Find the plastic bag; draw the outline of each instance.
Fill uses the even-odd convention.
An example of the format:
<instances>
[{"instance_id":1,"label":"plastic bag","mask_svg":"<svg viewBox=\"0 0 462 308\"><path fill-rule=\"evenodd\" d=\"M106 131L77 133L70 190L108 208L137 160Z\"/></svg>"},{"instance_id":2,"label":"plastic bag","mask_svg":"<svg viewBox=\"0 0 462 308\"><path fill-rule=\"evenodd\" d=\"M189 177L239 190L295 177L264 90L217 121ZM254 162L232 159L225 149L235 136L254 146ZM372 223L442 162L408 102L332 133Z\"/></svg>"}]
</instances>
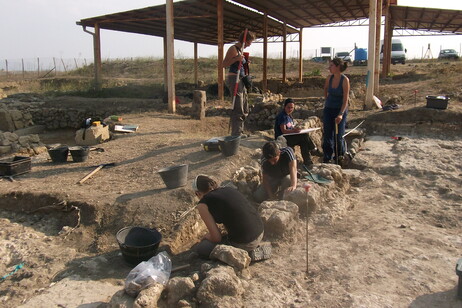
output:
<instances>
[{"instance_id":1,"label":"plastic bag","mask_svg":"<svg viewBox=\"0 0 462 308\"><path fill-rule=\"evenodd\" d=\"M166 252L161 252L147 261L143 261L130 271L126 279L124 288L127 294L132 296L136 296L140 291L146 288L152 284L156 282L161 284L166 285L169 279L171 273L172 265L170 258Z\"/></svg>"}]
</instances>

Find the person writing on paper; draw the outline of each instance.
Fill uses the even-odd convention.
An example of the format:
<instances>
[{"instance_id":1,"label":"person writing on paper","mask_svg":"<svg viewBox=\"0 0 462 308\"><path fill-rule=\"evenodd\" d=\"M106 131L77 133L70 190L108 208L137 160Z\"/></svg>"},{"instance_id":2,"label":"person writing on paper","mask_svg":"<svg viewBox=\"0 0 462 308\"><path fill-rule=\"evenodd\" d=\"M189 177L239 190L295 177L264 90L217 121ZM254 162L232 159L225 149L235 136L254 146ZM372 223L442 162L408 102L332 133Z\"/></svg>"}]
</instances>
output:
<instances>
[{"instance_id":1,"label":"person writing on paper","mask_svg":"<svg viewBox=\"0 0 462 308\"><path fill-rule=\"evenodd\" d=\"M208 258L214 247L219 243L226 244L248 251L251 258L254 261L265 259L270 257L271 244L266 242L261 242L264 234L264 226L256 208L250 204L248 200L236 189L229 187L218 187L217 182L207 175L198 175L192 183L192 187L196 195L200 200L197 206L200 215L208 230L208 232L199 243L192 248L199 256ZM227 237L223 236L217 224L223 224L227 232Z\"/></svg>"},{"instance_id":2,"label":"person writing on paper","mask_svg":"<svg viewBox=\"0 0 462 308\"><path fill-rule=\"evenodd\" d=\"M274 128L275 134L275 139L284 134L294 133L298 133L302 130L296 127L293 119L292 114L295 108L295 104L292 98L287 98L284 102L284 106L282 111L278 114L275 120L275 124ZM303 164L308 167L313 164L310 152L316 148L314 144L307 133L303 133L301 134L287 135L283 137L287 140L287 145L293 149L296 145L300 146L300 150L303 160Z\"/></svg>"},{"instance_id":3,"label":"person writing on paper","mask_svg":"<svg viewBox=\"0 0 462 308\"><path fill-rule=\"evenodd\" d=\"M223 67L229 67L226 79L226 84L232 97L234 96L235 87L237 82L237 93L233 99L234 103L231 115L231 135L236 136L240 136L244 130L244 121L248 114L248 103L247 90L242 79L245 77L245 71L244 66L246 60L243 54L243 49L250 46L255 38L254 34L249 31L244 31L239 36L238 42L229 48L223 61Z\"/></svg>"},{"instance_id":4,"label":"person writing on paper","mask_svg":"<svg viewBox=\"0 0 462 308\"><path fill-rule=\"evenodd\" d=\"M329 163L332 159L337 160L343 157L345 150L343 136L345 133L345 128L347 117L350 86L349 80L343 73L349 65L340 58L334 58L329 65L329 70L331 75L327 77L324 87L325 105L323 112L323 145L322 145L324 154L323 161L325 163ZM335 141L335 127L338 126L337 140ZM335 154L340 157L333 157L336 146L338 153Z\"/></svg>"},{"instance_id":5,"label":"person writing on paper","mask_svg":"<svg viewBox=\"0 0 462 308\"><path fill-rule=\"evenodd\" d=\"M289 193L295 190L297 186L297 161L293 149L289 147L280 148L275 142L266 142L262 148L262 159L261 163L262 173L262 183L253 194L255 200L260 203L269 199L281 199L284 193Z\"/></svg>"}]
</instances>

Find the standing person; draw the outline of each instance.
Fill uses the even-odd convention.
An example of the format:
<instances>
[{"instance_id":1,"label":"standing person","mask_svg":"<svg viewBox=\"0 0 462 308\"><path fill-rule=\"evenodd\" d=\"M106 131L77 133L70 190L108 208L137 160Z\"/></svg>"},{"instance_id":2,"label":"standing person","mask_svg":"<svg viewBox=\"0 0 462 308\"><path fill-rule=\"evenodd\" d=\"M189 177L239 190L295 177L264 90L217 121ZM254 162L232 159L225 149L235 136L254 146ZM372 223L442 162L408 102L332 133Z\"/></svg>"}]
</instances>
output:
<instances>
[{"instance_id":1,"label":"standing person","mask_svg":"<svg viewBox=\"0 0 462 308\"><path fill-rule=\"evenodd\" d=\"M263 145L262 152L263 156L261 164L262 168L262 183L254 193L254 197L257 202L262 202L269 199L274 199L281 198L283 193L289 193L295 190L297 186L297 161L293 149L289 147L279 148L275 142L268 142Z\"/></svg>"},{"instance_id":2,"label":"standing person","mask_svg":"<svg viewBox=\"0 0 462 308\"><path fill-rule=\"evenodd\" d=\"M291 133L297 133L301 131L301 129L296 127L293 119L292 114L295 108L295 104L292 98L287 98L284 103L284 107L282 111L278 114L275 120L275 124L274 128L275 134L275 139L284 134ZM283 136L287 141L287 145L293 149L296 145L300 146L300 150L303 160L303 164L308 167L313 164L311 157L310 151L316 148L314 144L307 133L303 134L298 134Z\"/></svg>"},{"instance_id":3,"label":"standing person","mask_svg":"<svg viewBox=\"0 0 462 308\"><path fill-rule=\"evenodd\" d=\"M261 243L264 233L263 223L255 207L251 205L247 199L236 189L229 187L218 187L216 181L206 175L198 175L193 182L192 186L196 195L200 200L197 206L198 211L208 230L202 241L192 248L201 256L208 258L211 252L216 245L220 243L228 244L241 249L248 251L250 256L253 261L263 260L269 258L271 253L271 243ZM217 224L223 224L227 232L227 237L224 239Z\"/></svg>"},{"instance_id":4,"label":"standing person","mask_svg":"<svg viewBox=\"0 0 462 308\"><path fill-rule=\"evenodd\" d=\"M325 104L323 112L323 151L324 153L323 162L326 163L330 162L332 158L336 159L342 157L343 157L345 150L343 136L345 133L345 128L347 116L350 85L349 80L343 73L349 65L340 58L334 58L329 65L329 70L331 74L326 80L324 86ZM337 142L338 153L339 157L333 157L335 151L335 142ZM337 140L334 141L335 129L336 124L338 127Z\"/></svg>"},{"instance_id":5,"label":"standing person","mask_svg":"<svg viewBox=\"0 0 462 308\"><path fill-rule=\"evenodd\" d=\"M226 79L226 84L232 96L233 96L236 85L237 78L239 78L238 87L233 107L230 122L231 120L231 135L235 136L239 136L243 133L244 127L244 121L248 114L248 103L247 90L242 79L245 75L244 63L245 65L247 63L243 54L243 49L250 46L255 38L254 34L249 31L244 31L239 36L238 42L229 48L223 61L223 67L229 67L228 73ZM244 44L244 35L246 32L245 45ZM241 67L238 73L239 66L242 61Z\"/></svg>"}]
</instances>

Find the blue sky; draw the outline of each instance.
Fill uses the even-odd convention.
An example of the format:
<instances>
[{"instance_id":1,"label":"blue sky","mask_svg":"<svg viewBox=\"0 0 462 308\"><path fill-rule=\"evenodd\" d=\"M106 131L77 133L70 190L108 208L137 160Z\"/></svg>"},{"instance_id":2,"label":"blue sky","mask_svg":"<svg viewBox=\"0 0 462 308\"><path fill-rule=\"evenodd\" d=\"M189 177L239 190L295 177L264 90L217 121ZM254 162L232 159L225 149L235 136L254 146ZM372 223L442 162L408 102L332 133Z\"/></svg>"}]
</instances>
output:
<instances>
[{"instance_id":1,"label":"blue sky","mask_svg":"<svg viewBox=\"0 0 462 308\"><path fill-rule=\"evenodd\" d=\"M69 58L85 58L91 60L93 55L92 37L76 25L76 21L86 18L155 5L164 4L165 0L135 0L131 1L113 0L82 0L78 1L64 0L0 0L3 15L0 21L0 36L2 44L0 51L0 60L44 57ZM103 59L114 58L147 57L162 57L162 40L159 38L142 35L103 30L101 34L102 52ZM305 29L303 35L304 41L303 52L305 57L314 56L321 46L331 46L337 51L348 51L353 49L355 43L360 47L367 48L368 27L349 27L341 28ZM420 57L426 50L429 43L434 57L438 55L440 48L452 48L461 53L462 41L462 35L457 36L413 37L405 37L401 39L408 51L408 58ZM462 10L462 0L441 0L437 1L423 0L398 0L398 5L434 7ZM193 57L193 44L179 41L175 41L175 57ZM204 57L216 55L217 51L216 47L204 45L199 45L199 56ZM269 56L276 56L281 54L283 44L270 44ZM262 55L262 44L254 44L249 49L251 55ZM298 42L288 45L288 56L296 56L298 51Z\"/></svg>"}]
</instances>

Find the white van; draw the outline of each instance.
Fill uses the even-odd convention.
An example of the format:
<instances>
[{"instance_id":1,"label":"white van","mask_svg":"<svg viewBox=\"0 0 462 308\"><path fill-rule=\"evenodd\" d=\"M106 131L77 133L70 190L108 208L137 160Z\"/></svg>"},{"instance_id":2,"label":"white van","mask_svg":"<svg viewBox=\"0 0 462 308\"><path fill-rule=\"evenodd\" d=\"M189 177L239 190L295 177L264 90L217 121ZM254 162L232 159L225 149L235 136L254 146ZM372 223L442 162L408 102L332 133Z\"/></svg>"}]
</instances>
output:
<instances>
[{"instance_id":1,"label":"white van","mask_svg":"<svg viewBox=\"0 0 462 308\"><path fill-rule=\"evenodd\" d=\"M393 64L400 63L405 64L406 56L407 49L405 49L400 39L394 38L392 38L391 60L392 65ZM381 41L380 62L384 61L383 60L383 40Z\"/></svg>"}]
</instances>

